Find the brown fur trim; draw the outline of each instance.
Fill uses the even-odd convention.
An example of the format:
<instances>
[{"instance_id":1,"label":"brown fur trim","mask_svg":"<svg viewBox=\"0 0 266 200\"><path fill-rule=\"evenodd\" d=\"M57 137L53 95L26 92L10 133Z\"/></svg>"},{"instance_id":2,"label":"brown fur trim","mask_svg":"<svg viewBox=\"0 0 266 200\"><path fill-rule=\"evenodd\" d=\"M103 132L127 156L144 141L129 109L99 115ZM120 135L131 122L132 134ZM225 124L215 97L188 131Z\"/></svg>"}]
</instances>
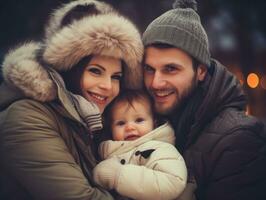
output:
<instances>
[{"instance_id":1,"label":"brown fur trim","mask_svg":"<svg viewBox=\"0 0 266 200\"><path fill-rule=\"evenodd\" d=\"M56 96L56 91L55 86L53 82L49 77L47 72L36 60L36 52L40 47L39 43L30 42L21 45L15 49L10 51L5 58L2 67L4 80L10 85L20 90L27 96L39 101L48 101L54 99Z\"/></svg>"}]
</instances>

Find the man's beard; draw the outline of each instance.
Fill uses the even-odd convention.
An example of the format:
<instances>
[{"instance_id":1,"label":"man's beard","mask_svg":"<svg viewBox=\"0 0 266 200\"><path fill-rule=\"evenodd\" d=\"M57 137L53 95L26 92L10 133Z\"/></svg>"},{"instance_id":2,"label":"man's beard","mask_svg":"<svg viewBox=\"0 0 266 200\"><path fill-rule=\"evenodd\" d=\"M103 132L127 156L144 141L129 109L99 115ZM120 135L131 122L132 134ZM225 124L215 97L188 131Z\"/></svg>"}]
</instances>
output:
<instances>
[{"instance_id":1,"label":"man's beard","mask_svg":"<svg viewBox=\"0 0 266 200\"><path fill-rule=\"evenodd\" d=\"M195 73L191 81L191 85L185 90L181 96L177 96L177 97L174 103L168 108L164 110L161 110L155 106L156 110L160 115L165 116L171 115L174 112L180 112L186 105L189 100L192 96L192 95L195 91L198 85L198 81L197 78L196 73ZM177 95L179 95L179 94L177 90Z\"/></svg>"}]
</instances>

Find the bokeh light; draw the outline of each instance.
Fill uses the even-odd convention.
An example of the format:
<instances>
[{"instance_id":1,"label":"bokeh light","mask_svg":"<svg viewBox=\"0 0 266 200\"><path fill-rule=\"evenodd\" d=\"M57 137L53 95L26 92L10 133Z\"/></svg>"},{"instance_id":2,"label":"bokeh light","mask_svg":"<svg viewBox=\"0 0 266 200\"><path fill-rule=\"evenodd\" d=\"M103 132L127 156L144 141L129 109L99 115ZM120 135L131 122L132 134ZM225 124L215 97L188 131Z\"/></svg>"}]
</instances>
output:
<instances>
[{"instance_id":1,"label":"bokeh light","mask_svg":"<svg viewBox=\"0 0 266 200\"><path fill-rule=\"evenodd\" d=\"M247 77L247 83L250 88L256 88L257 87L259 83L259 79L258 75L254 73L250 73Z\"/></svg>"}]
</instances>

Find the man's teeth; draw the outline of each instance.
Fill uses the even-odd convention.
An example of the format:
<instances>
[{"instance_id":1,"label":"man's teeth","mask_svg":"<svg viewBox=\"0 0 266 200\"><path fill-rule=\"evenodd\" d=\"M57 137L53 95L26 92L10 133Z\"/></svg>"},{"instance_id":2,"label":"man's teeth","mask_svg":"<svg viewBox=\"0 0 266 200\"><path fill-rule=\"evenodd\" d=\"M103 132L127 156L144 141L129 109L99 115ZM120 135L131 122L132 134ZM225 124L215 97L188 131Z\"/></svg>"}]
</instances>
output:
<instances>
[{"instance_id":1,"label":"man's teeth","mask_svg":"<svg viewBox=\"0 0 266 200\"><path fill-rule=\"evenodd\" d=\"M94 94L91 93L92 96L97 99L101 101L105 100L106 97L101 96Z\"/></svg>"},{"instance_id":2,"label":"man's teeth","mask_svg":"<svg viewBox=\"0 0 266 200\"><path fill-rule=\"evenodd\" d=\"M156 96L163 97L168 95L172 92L170 91L157 91L155 92L154 92Z\"/></svg>"}]
</instances>

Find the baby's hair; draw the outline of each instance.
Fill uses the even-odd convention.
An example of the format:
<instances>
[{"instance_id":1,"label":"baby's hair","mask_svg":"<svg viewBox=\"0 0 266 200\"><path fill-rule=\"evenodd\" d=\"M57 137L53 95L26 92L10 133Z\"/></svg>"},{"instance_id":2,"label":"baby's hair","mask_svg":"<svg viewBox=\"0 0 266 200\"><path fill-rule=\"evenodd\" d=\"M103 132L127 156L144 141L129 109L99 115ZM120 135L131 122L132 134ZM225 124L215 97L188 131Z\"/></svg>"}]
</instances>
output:
<instances>
[{"instance_id":1,"label":"baby's hair","mask_svg":"<svg viewBox=\"0 0 266 200\"><path fill-rule=\"evenodd\" d=\"M133 104L134 101L142 100L146 100L149 103L151 112L153 112L150 114L154 115L154 110L152 105L153 105L151 97L144 91L143 90L139 90L127 89L120 93L111 103L108 107L110 107L109 113L112 114L113 110L111 109L116 105L121 102L125 102L129 104L129 106L134 107Z\"/></svg>"}]
</instances>

